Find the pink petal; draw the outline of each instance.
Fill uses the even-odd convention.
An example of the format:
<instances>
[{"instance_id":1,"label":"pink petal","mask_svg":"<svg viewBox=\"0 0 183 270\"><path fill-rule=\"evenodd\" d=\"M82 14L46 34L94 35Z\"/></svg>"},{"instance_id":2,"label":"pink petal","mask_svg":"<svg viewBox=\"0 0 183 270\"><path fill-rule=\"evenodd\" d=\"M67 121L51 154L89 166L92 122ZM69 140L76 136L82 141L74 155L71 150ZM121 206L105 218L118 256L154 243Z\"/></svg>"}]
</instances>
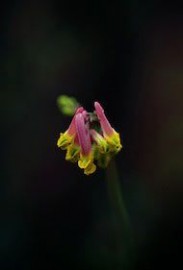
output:
<instances>
[{"instance_id":1,"label":"pink petal","mask_svg":"<svg viewBox=\"0 0 183 270\"><path fill-rule=\"evenodd\" d=\"M83 155L88 155L91 151L91 143L89 131L85 123L84 117L82 113L78 113L75 118L75 121L76 129L78 137L79 143L81 147L81 151Z\"/></svg>"},{"instance_id":2,"label":"pink petal","mask_svg":"<svg viewBox=\"0 0 183 270\"><path fill-rule=\"evenodd\" d=\"M105 135L109 136L112 135L112 134L114 131L109 122L106 116L105 115L104 110L100 104L99 102L95 102L94 105L96 112L98 118L100 122L102 130L104 134Z\"/></svg>"},{"instance_id":3,"label":"pink petal","mask_svg":"<svg viewBox=\"0 0 183 270\"><path fill-rule=\"evenodd\" d=\"M72 121L71 122L67 131L69 134L70 135L72 136L73 135L76 133L75 120L75 118L78 113L82 113L84 110L84 108L83 107L79 107L76 111L74 116L73 117Z\"/></svg>"}]
</instances>

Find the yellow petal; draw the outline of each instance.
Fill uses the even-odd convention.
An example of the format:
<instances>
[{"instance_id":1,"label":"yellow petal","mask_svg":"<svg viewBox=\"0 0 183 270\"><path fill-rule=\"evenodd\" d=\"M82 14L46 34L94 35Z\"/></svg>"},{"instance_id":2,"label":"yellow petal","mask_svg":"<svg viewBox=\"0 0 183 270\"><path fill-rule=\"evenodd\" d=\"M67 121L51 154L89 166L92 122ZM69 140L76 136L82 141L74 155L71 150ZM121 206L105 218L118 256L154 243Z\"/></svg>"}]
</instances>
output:
<instances>
[{"instance_id":1,"label":"yellow petal","mask_svg":"<svg viewBox=\"0 0 183 270\"><path fill-rule=\"evenodd\" d=\"M82 169L84 169L84 174L88 175L94 173L96 170L96 166L93 162L94 158L93 151L91 151L89 155L85 156L87 155L84 155L80 154L80 158L78 162L78 166Z\"/></svg>"},{"instance_id":2,"label":"yellow petal","mask_svg":"<svg viewBox=\"0 0 183 270\"><path fill-rule=\"evenodd\" d=\"M91 130L91 135L93 139L96 143L98 147L98 149L101 153L105 153L108 152L109 149L108 144L105 138L96 131L95 130Z\"/></svg>"},{"instance_id":3,"label":"yellow petal","mask_svg":"<svg viewBox=\"0 0 183 270\"><path fill-rule=\"evenodd\" d=\"M80 147L79 146L75 144L72 144L68 146L67 149L66 155L65 159L68 161L75 162L77 162L79 158Z\"/></svg>"},{"instance_id":4,"label":"yellow petal","mask_svg":"<svg viewBox=\"0 0 183 270\"><path fill-rule=\"evenodd\" d=\"M117 152L116 153L120 151L122 148L122 146L120 138L119 133L118 134L115 130L114 132L111 136L107 136L105 137L107 142L108 142L110 150L113 152Z\"/></svg>"},{"instance_id":5,"label":"yellow petal","mask_svg":"<svg viewBox=\"0 0 183 270\"><path fill-rule=\"evenodd\" d=\"M85 169L89 164L93 162L93 152L91 151L89 155L82 155L81 153L80 158L79 162L78 160L78 165L81 169Z\"/></svg>"},{"instance_id":6,"label":"yellow petal","mask_svg":"<svg viewBox=\"0 0 183 270\"><path fill-rule=\"evenodd\" d=\"M89 175L95 172L96 170L96 165L94 163L90 163L89 166L84 169L84 174Z\"/></svg>"},{"instance_id":7,"label":"yellow petal","mask_svg":"<svg viewBox=\"0 0 183 270\"><path fill-rule=\"evenodd\" d=\"M60 136L57 142L57 146L61 148L62 149L66 149L71 142L73 141L74 137L68 134L67 131L64 133L60 133Z\"/></svg>"}]
</instances>

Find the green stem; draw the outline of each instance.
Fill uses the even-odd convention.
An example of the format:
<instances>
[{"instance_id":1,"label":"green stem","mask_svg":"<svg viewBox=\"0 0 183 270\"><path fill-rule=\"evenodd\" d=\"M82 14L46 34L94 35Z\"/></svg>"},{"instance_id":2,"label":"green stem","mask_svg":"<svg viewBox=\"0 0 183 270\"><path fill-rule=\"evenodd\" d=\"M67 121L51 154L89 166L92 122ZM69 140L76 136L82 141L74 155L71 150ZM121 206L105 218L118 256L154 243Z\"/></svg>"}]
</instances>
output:
<instances>
[{"instance_id":1,"label":"green stem","mask_svg":"<svg viewBox=\"0 0 183 270\"><path fill-rule=\"evenodd\" d=\"M109 165L107 169L107 175L106 175L108 187L109 197L112 204L116 212L127 229L129 226L129 220L127 212L122 195L120 186L118 173L117 171L116 164L114 160L112 160Z\"/></svg>"},{"instance_id":2,"label":"green stem","mask_svg":"<svg viewBox=\"0 0 183 270\"><path fill-rule=\"evenodd\" d=\"M133 244L133 237L130 223L128 214L123 198L120 185L119 177L115 161L113 159L107 168L107 172L106 176L107 180L107 185L109 197L114 213L115 211L116 216L121 228L120 235L122 235L122 241L125 246L127 250L132 248Z\"/></svg>"}]
</instances>

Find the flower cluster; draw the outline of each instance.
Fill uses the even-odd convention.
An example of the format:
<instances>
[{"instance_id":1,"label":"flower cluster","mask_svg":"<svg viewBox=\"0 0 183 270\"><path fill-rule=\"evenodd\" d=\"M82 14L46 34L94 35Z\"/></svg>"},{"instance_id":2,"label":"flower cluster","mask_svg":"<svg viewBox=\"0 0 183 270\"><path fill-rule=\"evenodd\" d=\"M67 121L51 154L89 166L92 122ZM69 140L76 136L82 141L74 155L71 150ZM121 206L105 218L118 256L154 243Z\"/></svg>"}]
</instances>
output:
<instances>
[{"instance_id":1,"label":"flower cluster","mask_svg":"<svg viewBox=\"0 0 183 270\"><path fill-rule=\"evenodd\" d=\"M101 105L97 102L94 103L95 111L92 113L88 113L83 107L79 107L76 111L69 127L64 133L60 133L60 136L58 140L57 145L60 149L66 150L66 160L73 162L77 162L79 167L85 171L83 172L87 175L94 173L96 169L95 163L100 167L105 168L108 164L113 156L119 152L122 147L119 134L111 126L107 118Z\"/></svg>"}]
</instances>

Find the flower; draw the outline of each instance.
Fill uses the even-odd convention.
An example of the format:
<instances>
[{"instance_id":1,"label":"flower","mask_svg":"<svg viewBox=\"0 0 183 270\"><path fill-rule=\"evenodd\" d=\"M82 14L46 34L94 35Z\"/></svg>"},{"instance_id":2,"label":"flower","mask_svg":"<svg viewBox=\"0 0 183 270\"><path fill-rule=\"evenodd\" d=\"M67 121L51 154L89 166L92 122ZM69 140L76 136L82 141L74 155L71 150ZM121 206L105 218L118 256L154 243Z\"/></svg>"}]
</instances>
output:
<instances>
[{"instance_id":1,"label":"flower","mask_svg":"<svg viewBox=\"0 0 183 270\"><path fill-rule=\"evenodd\" d=\"M87 116L87 114L84 110L82 113L78 113L76 116L75 120L76 128L80 146L81 148L80 154L80 158L78 162L78 166L82 169L84 169L84 173L88 175L89 174L93 173L96 169L96 165L93 163L94 159L93 151L92 150L92 145L89 130L89 128L87 124L85 124L85 120Z\"/></svg>"},{"instance_id":2,"label":"flower","mask_svg":"<svg viewBox=\"0 0 183 270\"><path fill-rule=\"evenodd\" d=\"M57 142L57 146L61 148L62 150L67 149L68 146L72 143L73 143L76 136L76 135L75 118L77 114L83 111L84 110L83 107L79 107L76 111L74 116L69 127L64 133L60 133L60 136Z\"/></svg>"},{"instance_id":3,"label":"flower","mask_svg":"<svg viewBox=\"0 0 183 270\"><path fill-rule=\"evenodd\" d=\"M119 133L116 132L111 126L106 116L105 115L104 111L101 105L97 102L94 103L94 104L97 116L100 122L101 127L103 134L104 137L111 148L111 151L113 148L113 151L118 152L120 151L122 147L120 139Z\"/></svg>"},{"instance_id":4,"label":"flower","mask_svg":"<svg viewBox=\"0 0 183 270\"><path fill-rule=\"evenodd\" d=\"M88 175L94 173L96 170L96 164L102 168L106 168L110 161L112 157L116 154L121 150L122 146L119 134L115 130L110 124L106 116L102 107L98 102L94 102L95 111L92 113L88 113L83 107L79 107L76 111L69 127L64 133L60 133L60 136L57 142L57 146L63 150L66 150L66 160L73 162L77 162L79 167L84 170L84 174Z\"/></svg>"}]
</instances>

